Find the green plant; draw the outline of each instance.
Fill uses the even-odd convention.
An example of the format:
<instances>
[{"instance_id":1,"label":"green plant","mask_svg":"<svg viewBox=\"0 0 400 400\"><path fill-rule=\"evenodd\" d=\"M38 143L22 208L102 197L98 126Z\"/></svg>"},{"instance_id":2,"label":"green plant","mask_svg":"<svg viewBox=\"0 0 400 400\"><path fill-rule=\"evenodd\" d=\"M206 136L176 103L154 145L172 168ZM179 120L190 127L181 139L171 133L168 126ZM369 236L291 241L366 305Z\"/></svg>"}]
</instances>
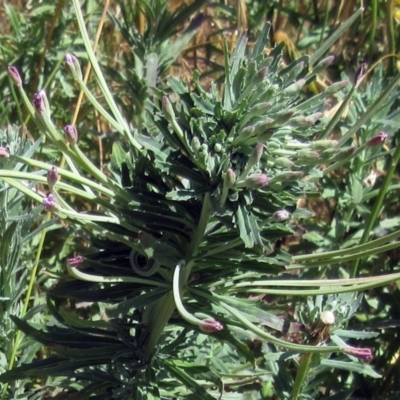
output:
<instances>
[{"instance_id":1,"label":"green plant","mask_svg":"<svg viewBox=\"0 0 400 400\"><path fill-rule=\"evenodd\" d=\"M400 280L400 272L350 278L342 266L345 262L374 256L398 247L398 231L362 244L333 250L330 242L313 253L291 255L292 248L280 250L275 243L290 235L304 235L303 225L314 216L313 211L295 206L301 197L307 201L319 196L321 186L342 164L382 156L381 147L387 136L378 133L382 125L366 131L357 144L317 138L331 132L330 118L323 114L321 104L335 94L353 96L357 89L347 81L336 83L318 95L307 97L302 89L332 62L332 57L321 59L328 46L321 47L318 58L303 56L282 69L282 45L266 55L264 49L270 26L265 27L250 51L245 36L240 37L231 56L226 48L224 85L203 89L195 72L191 86L171 76L146 92L132 128L120 111L90 46L78 1L73 2L85 46L107 107L101 105L83 82L78 59L69 53L65 64L91 103L120 136L114 144L108 170L103 172L80 150L76 127L67 124L64 138L53 122L45 92L36 93L32 106L26 95L15 67L9 71L25 104L50 147L58 149L66 159L68 168L53 168L52 164L11 153L9 158L42 173L0 170L1 179L57 216L82 229L90 238L90 247L98 250L69 259L66 271L45 271L58 281L47 292L47 307L53 318L49 324L37 326L13 316L17 328L49 348L53 355L4 373L0 380L54 376L78 398L191 398L212 399L230 389L233 399L249 393L267 399L271 381L279 398L316 398L318 381L330 367L378 376L371 366L360 363L353 357L372 358L371 349L348 346L346 338L361 339L375 335L343 329L361 303L357 293ZM379 105L391 108L396 79L382 88L383 92L364 112L368 120ZM79 211L69 199L79 196L92 210L98 205L101 213ZM44 196L21 183L25 180L49 186L49 194ZM345 139L353 129L336 118ZM282 362L290 359L297 372L297 378ZM327 310L335 315L335 321L321 318ZM295 280L284 272L295 270L301 271ZM324 239L307 234L317 244ZM298 335L295 340L287 340L286 334ZM331 337L334 345L321 345ZM289 323L294 313L300 320ZM83 312L80 307L83 302L88 306ZM265 383L261 391L256 384Z\"/></svg>"}]
</instances>

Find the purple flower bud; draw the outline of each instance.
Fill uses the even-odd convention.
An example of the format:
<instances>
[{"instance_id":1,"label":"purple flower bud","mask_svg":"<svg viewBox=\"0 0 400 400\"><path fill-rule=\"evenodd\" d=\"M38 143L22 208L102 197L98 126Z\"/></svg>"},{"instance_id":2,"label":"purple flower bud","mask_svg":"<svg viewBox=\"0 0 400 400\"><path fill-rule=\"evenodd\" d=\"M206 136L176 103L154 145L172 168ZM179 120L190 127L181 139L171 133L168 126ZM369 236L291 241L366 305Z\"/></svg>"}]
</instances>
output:
<instances>
[{"instance_id":1,"label":"purple flower bud","mask_svg":"<svg viewBox=\"0 0 400 400\"><path fill-rule=\"evenodd\" d=\"M253 80L253 84L257 84L256 85L262 82L265 77L268 73L269 71L268 67L264 67L260 69L254 77Z\"/></svg>"},{"instance_id":2,"label":"purple flower bud","mask_svg":"<svg viewBox=\"0 0 400 400\"><path fill-rule=\"evenodd\" d=\"M277 221L282 221L286 220L290 217L290 213L285 210L279 210L273 214L273 219Z\"/></svg>"},{"instance_id":3,"label":"purple flower bud","mask_svg":"<svg viewBox=\"0 0 400 400\"><path fill-rule=\"evenodd\" d=\"M269 183L269 179L267 175L266 174L256 173L257 174L253 174L248 177L242 182L237 183L236 187L243 187L251 189L258 189L267 186Z\"/></svg>"},{"instance_id":4,"label":"purple flower bud","mask_svg":"<svg viewBox=\"0 0 400 400\"><path fill-rule=\"evenodd\" d=\"M354 76L354 85L357 85L361 80L364 76L366 72L367 66L368 65L364 62L362 62L356 72Z\"/></svg>"},{"instance_id":5,"label":"purple flower bud","mask_svg":"<svg viewBox=\"0 0 400 400\"><path fill-rule=\"evenodd\" d=\"M70 144L74 144L77 142L78 136L77 130L75 126L70 124L67 124L63 129L65 133L66 141Z\"/></svg>"},{"instance_id":6,"label":"purple flower bud","mask_svg":"<svg viewBox=\"0 0 400 400\"><path fill-rule=\"evenodd\" d=\"M81 256L74 256L74 257L67 260L67 263L68 267L76 268L79 267L80 263L81 265L83 261L83 257Z\"/></svg>"},{"instance_id":7,"label":"purple flower bud","mask_svg":"<svg viewBox=\"0 0 400 400\"><path fill-rule=\"evenodd\" d=\"M67 53L65 57L65 64L67 67L71 72L75 80L82 80L82 74L80 65L78 59L72 54L71 53Z\"/></svg>"},{"instance_id":8,"label":"purple flower bud","mask_svg":"<svg viewBox=\"0 0 400 400\"><path fill-rule=\"evenodd\" d=\"M288 171L286 172L282 172L277 174L272 178L270 183L274 183L286 181L290 181L297 180L301 179L304 175L304 172L300 171Z\"/></svg>"},{"instance_id":9,"label":"purple flower bud","mask_svg":"<svg viewBox=\"0 0 400 400\"><path fill-rule=\"evenodd\" d=\"M386 140L388 136L388 134L382 131L375 136L370 139L366 142L366 147L374 147L383 145Z\"/></svg>"},{"instance_id":10,"label":"purple flower bud","mask_svg":"<svg viewBox=\"0 0 400 400\"><path fill-rule=\"evenodd\" d=\"M47 176L47 180L49 188L52 189L57 182L58 180L58 174L57 169L55 166L51 166L53 167L48 171Z\"/></svg>"},{"instance_id":11,"label":"purple flower bud","mask_svg":"<svg viewBox=\"0 0 400 400\"><path fill-rule=\"evenodd\" d=\"M226 185L229 187L231 187L233 184L236 178L235 172L230 168L226 171L225 179Z\"/></svg>"},{"instance_id":12,"label":"purple flower bud","mask_svg":"<svg viewBox=\"0 0 400 400\"><path fill-rule=\"evenodd\" d=\"M329 95L333 94L344 88L349 85L350 82L346 80L342 80L344 81L341 81L334 83L327 88L324 92L324 94Z\"/></svg>"},{"instance_id":13,"label":"purple flower bud","mask_svg":"<svg viewBox=\"0 0 400 400\"><path fill-rule=\"evenodd\" d=\"M335 57L332 55L329 56L323 59L317 64L313 70L313 73L316 74L320 73L326 69L333 61Z\"/></svg>"},{"instance_id":14,"label":"purple flower bud","mask_svg":"<svg viewBox=\"0 0 400 400\"><path fill-rule=\"evenodd\" d=\"M365 360L370 360L373 358L373 354L372 349L368 348L360 348L350 347L350 346L343 349L343 352L352 356Z\"/></svg>"},{"instance_id":15,"label":"purple flower bud","mask_svg":"<svg viewBox=\"0 0 400 400\"><path fill-rule=\"evenodd\" d=\"M9 152L4 148L5 147L0 146L0 158L9 158L10 156Z\"/></svg>"},{"instance_id":16,"label":"purple flower bud","mask_svg":"<svg viewBox=\"0 0 400 400\"><path fill-rule=\"evenodd\" d=\"M223 329L223 324L218 321L216 321L212 319L205 319L201 321L201 324L199 324L199 328L204 332L207 333L211 333L217 331L219 331Z\"/></svg>"},{"instance_id":17,"label":"purple flower bud","mask_svg":"<svg viewBox=\"0 0 400 400\"><path fill-rule=\"evenodd\" d=\"M13 66L9 66L8 69L9 74L12 80L17 87L22 87L22 80L20 76L19 72L17 68Z\"/></svg>"},{"instance_id":18,"label":"purple flower bud","mask_svg":"<svg viewBox=\"0 0 400 400\"><path fill-rule=\"evenodd\" d=\"M52 212L56 209L57 203L56 199L55 198L52 194L49 194L48 197L43 198L43 203L44 209L48 212Z\"/></svg>"},{"instance_id":19,"label":"purple flower bud","mask_svg":"<svg viewBox=\"0 0 400 400\"><path fill-rule=\"evenodd\" d=\"M33 98L33 105L36 111L41 115L47 115L50 119L50 109L48 101L46 94L44 90L41 90L35 94Z\"/></svg>"}]
</instances>

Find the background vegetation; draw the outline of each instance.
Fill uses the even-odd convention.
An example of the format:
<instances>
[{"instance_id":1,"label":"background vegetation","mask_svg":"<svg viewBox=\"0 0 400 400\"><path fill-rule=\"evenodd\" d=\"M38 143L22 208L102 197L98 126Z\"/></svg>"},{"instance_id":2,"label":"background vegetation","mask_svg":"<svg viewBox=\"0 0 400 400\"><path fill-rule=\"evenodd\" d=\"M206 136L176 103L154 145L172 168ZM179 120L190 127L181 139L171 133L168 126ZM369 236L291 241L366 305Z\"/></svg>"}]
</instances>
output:
<instances>
[{"instance_id":1,"label":"background vegetation","mask_svg":"<svg viewBox=\"0 0 400 400\"><path fill-rule=\"evenodd\" d=\"M134 399L138 398L253 399L398 399L400 391L399 289L398 239L399 235L398 131L399 115L398 95L399 9L396 1L207 1L81 1L81 15L75 1L7 1L0 7L0 92L0 190L1 209L0 288L0 364L3 398ZM67 123L78 127L78 144L67 134L69 145L60 133ZM50 108L42 97L32 106L31 99L45 88ZM59 182L55 186L48 174L57 165ZM323 311L333 312L335 322L325 320ZM23 88L10 65L20 72ZM50 191L58 203L51 203Z\"/></svg>"}]
</instances>

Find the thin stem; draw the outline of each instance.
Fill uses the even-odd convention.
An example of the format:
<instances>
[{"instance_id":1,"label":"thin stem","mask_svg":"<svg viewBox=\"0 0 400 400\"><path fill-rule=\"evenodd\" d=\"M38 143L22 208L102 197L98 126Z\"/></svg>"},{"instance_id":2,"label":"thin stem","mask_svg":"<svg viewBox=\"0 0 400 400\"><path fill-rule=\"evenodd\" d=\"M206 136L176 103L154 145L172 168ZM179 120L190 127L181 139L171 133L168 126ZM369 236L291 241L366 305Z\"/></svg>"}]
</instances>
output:
<instances>
[{"instance_id":1,"label":"thin stem","mask_svg":"<svg viewBox=\"0 0 400 400\"><path fill-rule=\"evenodd\" d=\"M372 210L371 215L365 228L360 242L362 244L366 243L369 237L370 233L380 214L383 203L387 192L398 164L400 160L400 146L398 142L392 161L385 177L377 198L375 202ZM360 261L360 257L359 259L355 260L351 268L350 276L354 277L357 273Z\"/></svg>"},{"instance_id":2,"label":"thin stem","mask_svg":"<svg viewBox=\"0 0 400 400\"><path fill-rule=\"evenodd\" d=\"M168 289L172 288L170 284L165 282L161 282L154 279L149 280L141 278L125 276L118 276L108 277L100 276L89 274L83 272L78 268L68 266L67 268L70 275L75 278L82 281L98 283L135 283L153 286L163 287Z\"/></svg>"},{"instance_id":3,"label":"thin stem","mask_svg":"<svg viewBox=\"0 0 400 400\"><path fill-rule=\"evenodd\" d=\"M312 355L311 353L307 353L302 355L300 362L300 364L298 368L295 381L292 390L291 399L296 400L298 399L301 392L301 390L304 385L310 366Z\"/></svg>"}]
</instances>

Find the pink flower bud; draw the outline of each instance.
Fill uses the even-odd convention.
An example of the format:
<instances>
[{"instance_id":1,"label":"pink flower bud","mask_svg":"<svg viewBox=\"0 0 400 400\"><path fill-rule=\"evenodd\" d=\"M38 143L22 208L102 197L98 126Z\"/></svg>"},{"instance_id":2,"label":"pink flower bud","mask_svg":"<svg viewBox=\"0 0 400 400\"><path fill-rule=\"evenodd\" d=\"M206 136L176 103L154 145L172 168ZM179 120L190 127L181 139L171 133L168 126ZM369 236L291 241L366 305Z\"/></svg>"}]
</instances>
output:
<instances>
[{"instance_id":1,"label":"pink flower bud","mask_svg":"<svg viewBox=\"0 0 400 400\"><path fill-rule=\"evenodd\" d=\"M350 347L344 348L343 352L352 356L365 360L370 360L373 358L373 354L372 349L368 348L358 348L352 347L348 346Z\"/></svg>"},{"instance_id":2,"label":"pink flower bud","mask_svg":"<svg viewBox=\"0 0 400 400\"><path fill-rule=\"evenodd\" d=\"M370 139L366 142L366 147L373 147L380 146L384 144L388 136L388 134L382 131L375 136Z\"/></svg>"},{"instance_id":3,"label":"pink flower bud","mask_svg":"<svg viewBox=\"0 0 400 400\"><path fill-rule=\"evenodd\" d=\"M74 256L74 257L67 260L67 265L70 267L75 268L79 267L80 263L81 265L83 261L83 257L81 256Z\"/></svg>"},{"instance_id":4,"label":"pink flower bud","mask_svg":"<svg viewBox=\"0 0 400 400\"><path fill-rule=\"evenodd\" d=\"M13 66L9 66L8 69L9 74L14 84L18 87L22 87L22 81L19 72L17 68Z\"/></svg>"},{"instance_id":5,"label":"pink flower bud","mask_svg":"<svg viewBox=\"0 0 400 400\"><path fill-rule=\"evenodd\" d=\"M277 221L282 221L286 220L290 217L290 213L285 210L279 210L273 214L273 219Z\"/></svg>"},{"instance_id":6,"label":"pink flower bud","mask_svg":"<svg viewBox=\"0 0 400 400\"><path fill-rule=\"evenodd\" d=\"M56 209L57 203L56 199L55 198L52 194L49 194L47 198L46 196L43 200L43 205L46 211L48 212L52 212Z\"/></svg>"},{"instance_id":7,"label":"pink flower bud","mask_svg":"<svg viewBox=\"0 0 400 400\"><path fill-rule=\"evenodd\" d=\"M212 319L205 319L201 321L201 324L199 324L199 328L204 332L207 333L211 333L217 331L219 331L223 329L223 324L218 321L216 321Z\"/></svg>"},{"instance_id":8,"label":"pink flower bud","mask_svg":"<svg viewBox=\"0 0 400 400\"><path fill-rule=\"evenodd\" d=\"M47 180L49 188L52 189L57 182L58 180L58 175L57 168L54 166L48 171L47 176Z\"/></svg>"},{"instance_id":9,"label":"pink flower bud","mask_svg":"<svg viewBox=\"0 0 400 400\"><path fill-rule=\"evenodd\" d=\"M74 144L77 142L78 136L77 130L76 127L70 124L67 124L63 129L65 133L66 141L70 144Z\"/></svg>"},{"instance_id":10,"label":"pink flower bud","mask_svg":"<svg viewBox=\"0 0 400 400\"><path fill-rule=\"evenodd\" d=\"M5 147L0 146L0 158L9 158L10 156L9 152L4 148Z\"/></svg>"},{"instance_id":11,"label":"pink flower bud","mask_svg":"<svg viewBox=\"0 0 400 400\"><path fill-rule=\"evenodd\" d=\"M361 80L364 76L366 72L367 66L368 65L364 62L362 62L356 72L354 76L354 84L357 85Z\"/></svg>"},{"instance_id":12,"label":"pink flower bud","mask_svg":"<svg viewBox=\"0 0 400 400\"><path fill-rule=\"evenodd\" d=\"M48 101L46 94L44 90L41 90L35 94L33 98L33 105L36 111L41 115L45 115L49 117L50 117L50 109Z\"/></svg>"},{"instance_id":13,"label":"pink flower bud","mask_svg":"<svg viewBox=\"0 0 400 400\"><path fill-rule=\"evenodd\" d=\"M175 114L171 103L168 97L167 96L163 96L162 101L162 109L164 113L165 118L169 121L175 119Z\"/></svg>"},{"instance_id":14,"label":"pink flower bud","mask_svg":"<svg viewBox=\"0 0 400 400\"><path fill-rule=\"evenodd\" d=\"M67 67L71 72L75 80L82 80L82 74L80 65L78 60L73 54L69 53L65 56L65 64Z\"/></svg>"},{"instance_id":15,"label":"pink flower bud","mask_svg":"<svg viewBox=\"0 0 400 400\"><path fill-rule=\"evenodd\" d=\"M269 183L269 179L267 175L265 174L257 173L251 175L244 180L244 182L240 182L235 186L240 187L244 187L250 189L258 189L267 186Z\"/></svg>"}]
</instances>

